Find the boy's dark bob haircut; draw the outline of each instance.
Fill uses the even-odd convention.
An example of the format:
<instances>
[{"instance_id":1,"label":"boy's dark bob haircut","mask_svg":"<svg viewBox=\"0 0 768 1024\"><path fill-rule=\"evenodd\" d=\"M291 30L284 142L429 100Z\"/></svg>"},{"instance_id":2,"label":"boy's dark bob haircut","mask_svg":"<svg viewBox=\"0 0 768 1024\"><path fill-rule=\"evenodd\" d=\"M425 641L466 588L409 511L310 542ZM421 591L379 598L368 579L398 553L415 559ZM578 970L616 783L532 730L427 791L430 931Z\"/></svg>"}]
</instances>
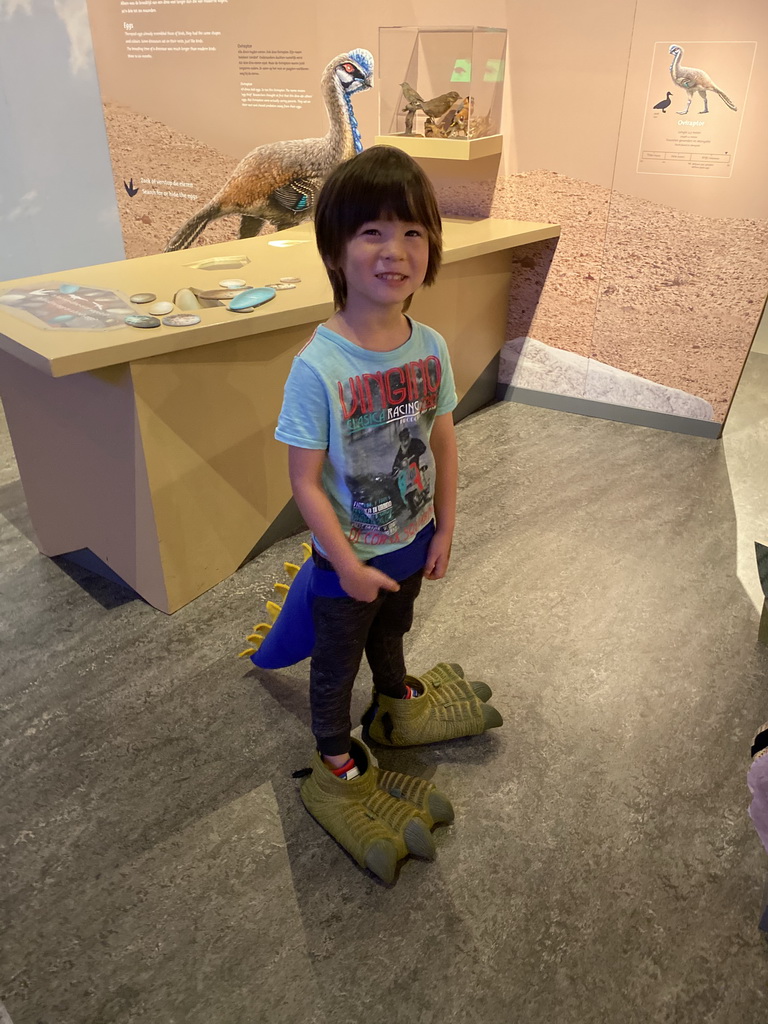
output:
<instances>
[{"instance_id":1,"label":"boy's dark bob haircut","mask_svg":"<svg viewBox=\"0 0 768 1024\"><path fill-rule=\"evenodd\" d=\"M429 248L428 263L424 284L431 285L436 278L442 258L442 223L433 187L424 172L411 157L394 147L375 145L337 166L322 187L315 210L315 230L318 249L323 260L332 286L336 309L343 310L347 300L347 284L341 265L347 243L362 225L370 221L392 218L421 225L426 230ZM408 309L411 299L410 295L404 304L404 310Z\"/></svg>"}]
</instances>

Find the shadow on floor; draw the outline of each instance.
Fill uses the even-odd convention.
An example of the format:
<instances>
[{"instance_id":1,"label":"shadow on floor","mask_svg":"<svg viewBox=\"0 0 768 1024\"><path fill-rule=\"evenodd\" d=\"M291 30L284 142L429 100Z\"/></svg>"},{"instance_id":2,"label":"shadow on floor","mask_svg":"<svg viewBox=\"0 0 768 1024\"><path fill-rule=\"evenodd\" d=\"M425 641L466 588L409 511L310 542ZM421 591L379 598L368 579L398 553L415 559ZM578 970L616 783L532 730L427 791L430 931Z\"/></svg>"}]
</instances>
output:
<instances>
[{"instance_id":1,"label":"shadow on floor","mask_svg":"<svg viewBox=\"0 0 768 1024\"><path fill-rule=\"evenodd\" d=\"M107 610L113 609L135 601L142 601L141 596L125 584L119 581L119 577L108 578L79 563L81 552L75 552L70 555L52 557L51 561L102 607ZM95 556L88 552L88 556L98 562Z\"/></svg>"}]
</instances>

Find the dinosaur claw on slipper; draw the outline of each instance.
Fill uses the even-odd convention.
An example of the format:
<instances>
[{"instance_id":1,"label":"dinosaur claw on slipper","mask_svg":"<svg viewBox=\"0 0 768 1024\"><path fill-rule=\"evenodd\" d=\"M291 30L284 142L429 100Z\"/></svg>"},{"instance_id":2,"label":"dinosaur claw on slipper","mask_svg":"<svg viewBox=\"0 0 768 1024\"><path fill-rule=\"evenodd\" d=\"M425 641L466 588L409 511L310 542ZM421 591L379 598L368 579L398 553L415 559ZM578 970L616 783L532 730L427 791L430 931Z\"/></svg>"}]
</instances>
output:
<instances>
[{"instance_id":1,"label":"dinosaur claw on slipper","mask_svg":"<svg viewBox=\"0 0 768 1024\"><path fill-rule=\"evenodd\" d=\"M503 718L497 709L487 704L482 704L481 708L484 725L486 731L490 729L501 727L503 724Z\"/></svg>"}]
</instances>

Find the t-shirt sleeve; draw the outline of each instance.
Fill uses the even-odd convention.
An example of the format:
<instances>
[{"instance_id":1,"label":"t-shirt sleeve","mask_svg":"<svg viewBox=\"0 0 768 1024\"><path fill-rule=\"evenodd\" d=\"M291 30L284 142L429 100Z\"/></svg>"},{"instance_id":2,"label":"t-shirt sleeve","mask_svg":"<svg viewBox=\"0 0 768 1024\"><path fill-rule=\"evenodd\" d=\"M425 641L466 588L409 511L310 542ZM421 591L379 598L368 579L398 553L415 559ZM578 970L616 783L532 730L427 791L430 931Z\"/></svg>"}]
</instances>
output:
<instances>
[{"instance_id":1,"label":"t-shirt sleeve","mask_svg":"<svg viewBox=\"0 0 768 1024\"><path fill-rule=\"evenodd\" d=\"M329 444L330 412L326 390L318 374L298 355L294 360L285 386L283 402L275 434L277 440L299 448L326 450Z\"/></svg>"},{"instance_id":2,"label":"t-shirt sleeve","mask_svg":"<svg viewBox=\"0 0 768 1024\"><path fill-rule=\"evenodd\" d=\"M441 378L436 415L440 415L451 412L455 409L458 403L453 372L447 345L441 335L436 334L441 364Z\"/></svg>"}]
</instances>

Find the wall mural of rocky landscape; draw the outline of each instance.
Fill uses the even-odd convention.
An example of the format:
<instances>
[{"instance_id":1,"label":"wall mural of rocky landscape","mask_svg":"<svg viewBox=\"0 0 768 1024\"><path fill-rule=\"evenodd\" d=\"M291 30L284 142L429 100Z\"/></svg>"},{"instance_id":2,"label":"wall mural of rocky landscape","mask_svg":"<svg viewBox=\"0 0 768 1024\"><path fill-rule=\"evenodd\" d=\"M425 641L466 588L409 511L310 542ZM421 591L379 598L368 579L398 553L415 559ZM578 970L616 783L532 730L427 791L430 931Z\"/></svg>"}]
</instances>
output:
<instances>
[{"instance_id":1,"label":"wall mural of rocky landscape","mask_svg":"<svg viewBox=\"0 0 768 1024\"><path fill-rule=\"evenodd\" d=\"M694 11L681 0L637 0L625 5L559 0L540 10L519 0L477 0L473 20L508 29L501 158L482 181L473 166L444 175L441 160L424 160L446 214L557 222L562 230L556 246L528 246L513 253L517 272L500 372L501 382L512 388L663 413L716 425L724 421L768 293L768 137L762 129L768 80L768 11L748 0L701 0ZM346 47L367 47L375 55L383 14L379 8L358 8L351 22L338 0L321 13L310 0L298 0L290 18L277 7L269 17L232 1L116 4L68 0L69 65L81 88L93 71L92 33L116 202L127 257L163 252L176 231L218 191L247 152L264 143L322 135L328 126L319 79L328 60ZM392 0L384 24L465 24L466 8L456 0ZM378 130L378 91L398 70L376 67L372 87L352 98L363 146L371 145ZM0 0L2 26L28 33L47 15L43 0ZM211 220L193 244L201 246L238 239L239 216ZM9 227L44 205L46 185L4 212ZM29 138L18 138L13 158L22 161ZM62 268L57 266L23 266L30 273ZM57 168L71 157L61 151Z\"/></svg>"}]
</instances>

